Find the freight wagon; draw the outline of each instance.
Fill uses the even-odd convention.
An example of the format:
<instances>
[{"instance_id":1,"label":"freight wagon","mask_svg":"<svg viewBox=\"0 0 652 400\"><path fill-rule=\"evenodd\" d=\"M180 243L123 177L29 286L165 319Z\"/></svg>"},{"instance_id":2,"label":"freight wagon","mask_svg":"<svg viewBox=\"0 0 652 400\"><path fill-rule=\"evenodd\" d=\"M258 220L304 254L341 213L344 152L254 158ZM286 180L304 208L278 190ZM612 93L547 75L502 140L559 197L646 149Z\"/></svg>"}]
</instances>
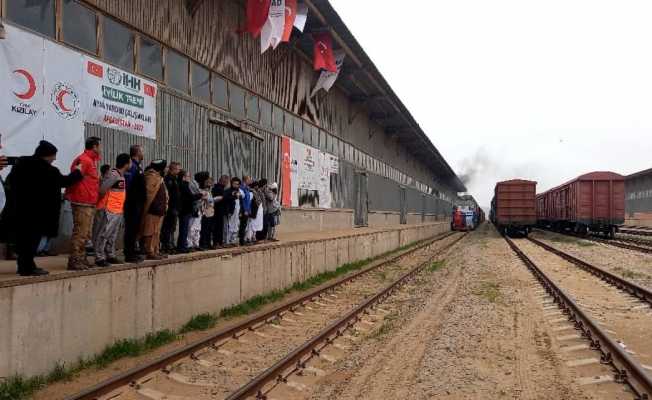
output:
<instances>
[{"instance_id":1,"label":"freight wagon","mask_svg":"<svg viewBox=\"0 0 652 400\"><path fill-rule=\"evenodd\" d=\"M537 182L533 181L516 179L496 183L495 191L491 204L490 219L500 233L509 235L516 234L520 234L527 236L529 232L537 223L536 200L536 186Z\"/></svg>"},{"instance_id":2,"label":"freight wagon","mask_svg":"<svg viewBox=\"0 0 652 400\"><path fill-rule=\"evenodd\" d=\"M613 237L617 231L617 226L624 223L625 213L625 185L623 176L614 172L601 171L584 174L559 186L537 195L537 213L538 225L545 228L561 231L568 231L578 234L601 233Z\"/></svg>"}]
</instances>

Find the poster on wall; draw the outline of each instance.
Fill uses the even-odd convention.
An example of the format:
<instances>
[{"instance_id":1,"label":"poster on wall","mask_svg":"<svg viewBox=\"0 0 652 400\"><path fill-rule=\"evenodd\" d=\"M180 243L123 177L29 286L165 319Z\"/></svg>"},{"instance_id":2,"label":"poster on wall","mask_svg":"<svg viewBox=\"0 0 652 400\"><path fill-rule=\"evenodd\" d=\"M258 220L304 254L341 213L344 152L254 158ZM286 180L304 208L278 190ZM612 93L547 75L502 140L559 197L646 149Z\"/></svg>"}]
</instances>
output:
<instances>
[{"instance_id":1,"label":"poster on wall","mask_svg":"<svg viewBox=\"0 0 652 400\"><path fill-rule=\"evenodd\" d=\"M44 99L43 91L44 79L43 73L44 39L8 25L5 27L7 37L12 39L0 40L0 104L0 115L3 152L9 155L15 156L32 155L39 140L43 138L42 124Z\"/></svg>"},{"instance_id":2,"label":"poster on wall","mask_svg":"<svg viewBox=\"0 0 652 400\"><path fill-rule=\"evenodd\" d=\"M56 164L62 171L68 170L71 162L83 149L84 133L84 121L154 139L156 135L156 84L86 56L59 44L10 25L6 25L6 38L0 41L0 98L0 113L3 153L12 156L32 155L40 140L45 139L56 145L59 149ZM9 172L5 169L3 175Z\"/></svg>"},{"instance_id":3,"label":"poster on wall","mask_svg":"<svg viewBox=\"0 0 652 400\"><path fill-rule=\"evenodd\" d=\"M283 161L282 166L282 177L284 184L282 199L284 206L320 208L332 208L331 179L331 174L338 174L339 162L336 156L323 152L318 149L284 137L282 144ZM286 163L286 153L288 162ZM289 186L289 190L284 189Z\"/></svg>"},{"instance_id":4,"label":"poster on wall","mask_svg":"<svg viewBox=\"0 0 652 400\"><path fill-rule=\"evenodd\" d=\"M89 57L85 57L83 64L84 81L89 95L85 120L91 123L128 132L137 135L153 139L156 139L156 100L157 84Z\"/></svg>"},{"instance_id":5,"label":"poster on wall","mask_svg":"<svg viewBox=\"0 0 652 400\"><path fill-rule=\"evenodd\" d=\"M83 84L80 65L83 59L83 55L49 41L45 41L45 62L44 66L45 84L44 89L45 103L43 119L44 123L43 134L44 139L56 145L60 149L55 164L63 173L67 173L74 158L84 150L84 143L83 102L86 96Z\"/></svg>"}]
</instances>

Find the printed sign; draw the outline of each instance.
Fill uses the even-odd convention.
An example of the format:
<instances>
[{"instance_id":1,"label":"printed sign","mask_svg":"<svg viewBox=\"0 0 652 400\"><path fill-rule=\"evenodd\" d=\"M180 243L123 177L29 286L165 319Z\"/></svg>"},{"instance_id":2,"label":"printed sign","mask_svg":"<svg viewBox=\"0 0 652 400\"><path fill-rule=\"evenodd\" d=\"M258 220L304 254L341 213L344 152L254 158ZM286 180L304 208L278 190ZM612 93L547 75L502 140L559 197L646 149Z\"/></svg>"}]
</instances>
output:
<instances>
[{"instance_id":1,"label":"printed sign","mask_svg":"<svg viewBox=\"0 0 652 400\"><path fill-rule=\"evenodd\" d=\"M325 208L331 208L332 204L332 198L330 182L331 174L335 174L339 173L339 161L337 157L331 154L323 152L318 149L284 137L284 140L290 141L290 164L289 168L291 191L291 205L294 207L307 206Z\"/></svg>"},{"instance_id":2,"label":"printed sign","mask_svg":"<svg viewBox=\"0 0 652 400\"><path fill-rule=\"evenodd\" d=\"M84 80L89 96L86 118L87 122L121 130L137 135L156 139L156 99L157 85L153 82L147 80L91 58L85 57Z\"/></svg>"}]
</instances>

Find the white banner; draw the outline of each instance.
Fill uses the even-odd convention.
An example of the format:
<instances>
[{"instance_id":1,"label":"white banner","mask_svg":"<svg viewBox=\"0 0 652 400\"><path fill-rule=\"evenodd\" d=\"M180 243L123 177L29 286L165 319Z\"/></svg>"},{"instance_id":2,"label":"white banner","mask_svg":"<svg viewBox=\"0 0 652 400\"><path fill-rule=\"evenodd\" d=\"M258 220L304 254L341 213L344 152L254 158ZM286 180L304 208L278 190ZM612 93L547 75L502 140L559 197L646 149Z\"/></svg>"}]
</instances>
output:
<instances>
[{"instance_id":1,"label":"white banner","mask_svg":"<svg viewBox=\"0 0 652 400\"><path fill-rule=\"evenodd\" d=\"M6 24L6 38L0 41L0 89L0 116L3 153L12 156L31 155L42 138L49 141L59 148L56 165L64 172L68 170L73 158L83 150L84 132L84 121L113 128L149 138L156 139L156 84L93 59L53 42Z\"/></svg>"},{"instance_id":2,"label":"white banner","mask_svg":"<svg viewBox=\"0 0 652 400\"><path fill-rule=\"evenodd\" d=\"M303 206L307 204L321 208L331 208L332 204L332 197L330 183L330 177L332 173L339 174L339 162L337 157L333 155L296 141L290 139L290 156L291 160L290 169L290 177L292 189L291 194L291 201L293 207ZM306 196L310 200L301 199Z\"/></svg>"},{"instance_id":3,"label":"white banner","mask_svg":"<svg viewBox=\"0 0 652 400\"><path fill-rule=\"evenodd\" d=\"M81 65L84 57L79 53L46 40L45 45L45 61L44 68L45 82L44 133L44 139L54 144L59 150L55 164L64 174L68 173L73 159L84 150L84 134L83 109L84 101L87 97L84 89Z\"/></svg>"},{"instance_id":4,"label":"white banner","mask_svg":"<svg viewBox=\"0 0 652 400\"><path fill-rule=\"evenodd\" d=\"M157 85L152 82L86 56L83 65L84 83L89 95L85 120L90 123L101 125L152 139L156 139L156 101Z\"/></svg>"},{"instance_id":5,"label":"white banner","mask_svg":"<svg viewBox=\"0 0 652 400\"><path fill-rule=\"evenodd\" d=\"M268 18L261 31L261 54L265 52L271 46L274 50L282 40L285 27L285 0L271 0Z\"/></svg>"},{"instance_id":6,"label":"white banner","mask_svg":"<svg viewBox=\"0 0 652 400\"><path fill-rule=\"evenodd\" d=\"M44 79L43 75L44 39L6 24L6 39L0 41L0 107L0 133L2 137L3 153L12 156L32 155L38 143L43 137L43 115L42 111L44 104Z\"/></svg>"}]
</instances>

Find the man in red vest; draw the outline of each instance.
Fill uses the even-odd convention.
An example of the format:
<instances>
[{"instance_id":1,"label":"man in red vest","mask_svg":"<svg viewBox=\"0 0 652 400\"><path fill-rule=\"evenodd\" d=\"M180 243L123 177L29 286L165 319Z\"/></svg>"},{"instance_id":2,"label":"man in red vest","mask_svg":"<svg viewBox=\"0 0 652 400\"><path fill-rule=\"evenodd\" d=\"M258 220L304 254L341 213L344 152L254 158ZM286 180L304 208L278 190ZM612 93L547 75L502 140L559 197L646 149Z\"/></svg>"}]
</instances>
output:
<instances>
[{"instance_id":1,"label":"man in red vest","mask_svg":"<svg viewBox=\"0 0 652 400\"><path fill-rule=\"evenodd\" d=\"M72 161L71 172L79 168L83 176L82 180L70 187L66 191L66 198L71 204L73 216L73 231L71 240L72 248L68 263L68 270L86 270L90 265L86 259L85 244L91 237L93 220L99 195L99 179L98 164L100 160L100 139L96 137L89 137L85 143L85 151Z\"/></svg>"}]
</instances>

